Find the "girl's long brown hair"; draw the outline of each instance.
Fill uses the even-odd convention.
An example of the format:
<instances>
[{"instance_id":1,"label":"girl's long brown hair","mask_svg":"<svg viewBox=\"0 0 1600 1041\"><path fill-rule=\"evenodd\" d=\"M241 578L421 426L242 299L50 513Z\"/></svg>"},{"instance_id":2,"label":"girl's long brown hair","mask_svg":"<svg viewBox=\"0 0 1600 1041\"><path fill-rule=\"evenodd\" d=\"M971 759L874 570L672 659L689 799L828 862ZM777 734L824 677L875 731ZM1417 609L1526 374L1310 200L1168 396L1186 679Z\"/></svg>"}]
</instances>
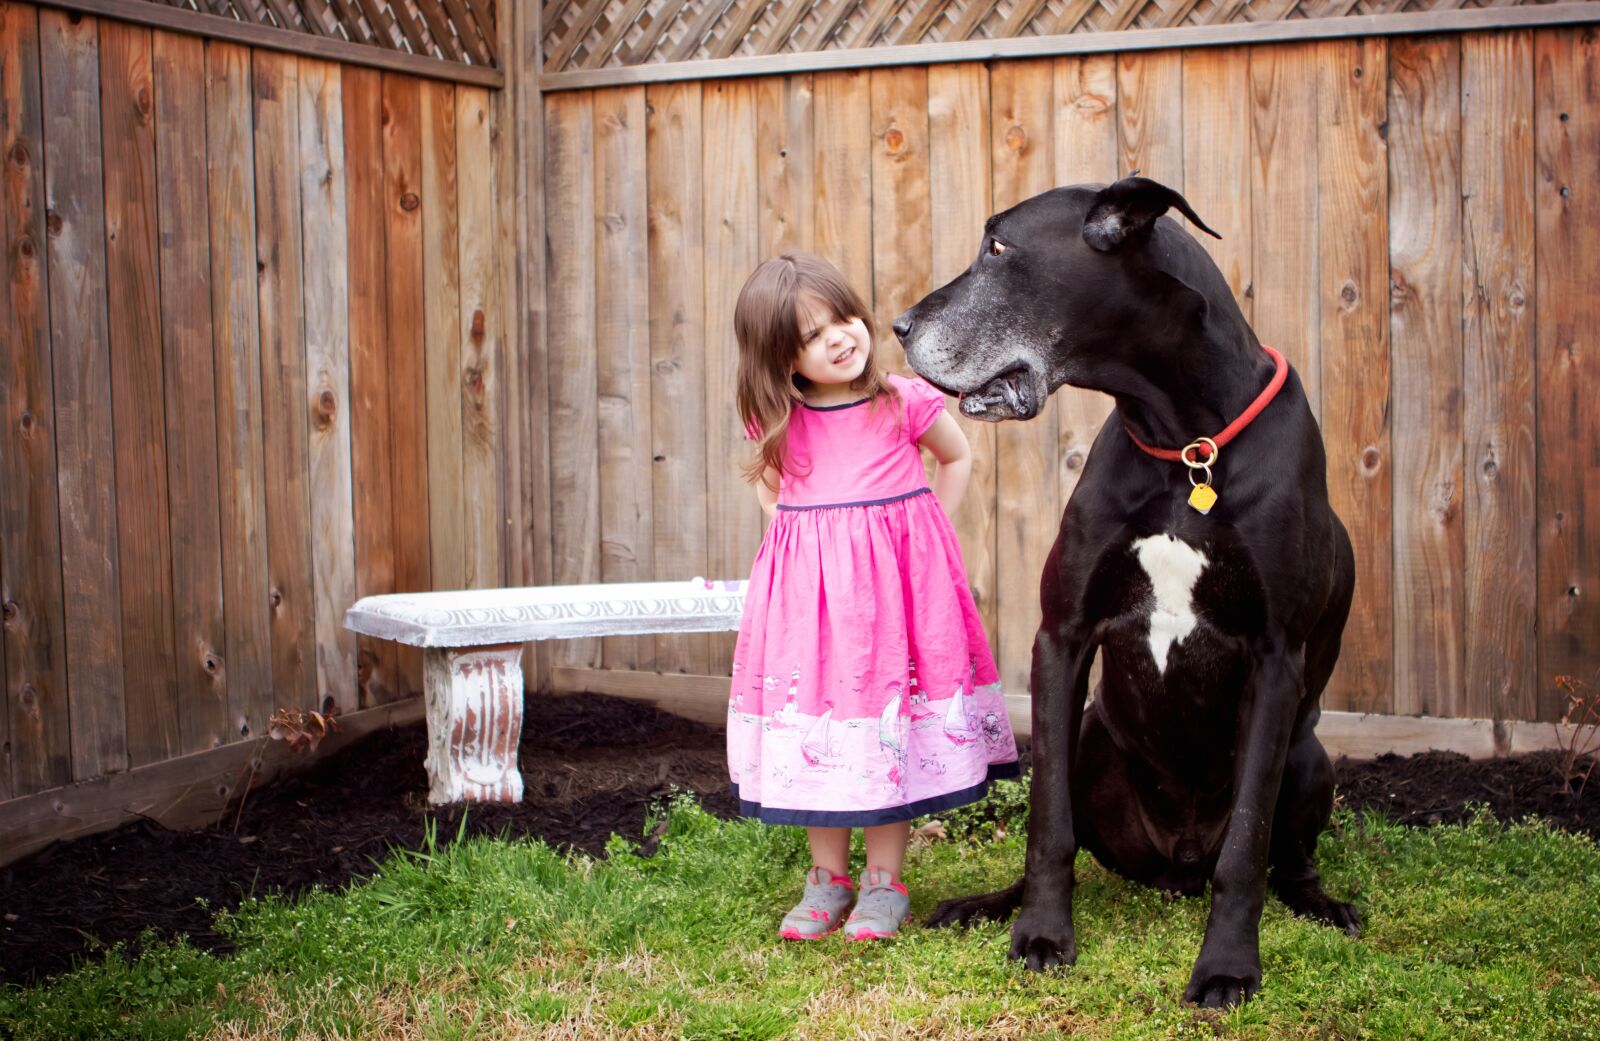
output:
<instances>
[{"instance_id":1,"label":"girl's long brown hair","mask_svg":"<svg viewBox=\"0 0 1600 1041\"><path fill-rule=\"evenodd\" d=\"M808 294L820 301L837 322L859 317L876 347L876 333L870 309L831 263L811 253L787 252L760 263L742 287L734 312L734 326L739 349L737 410L747 429L759 433L756 456L742 468L747 481L755 484L769 468L782 472L786 466L785 440L792 409L801 402L806 381L791 369L803 346L799 314L800 295ZM877 362L877 350L869 350L865 369L850 387L878 404L899 399Z\"/></svg>"}]
</instances>

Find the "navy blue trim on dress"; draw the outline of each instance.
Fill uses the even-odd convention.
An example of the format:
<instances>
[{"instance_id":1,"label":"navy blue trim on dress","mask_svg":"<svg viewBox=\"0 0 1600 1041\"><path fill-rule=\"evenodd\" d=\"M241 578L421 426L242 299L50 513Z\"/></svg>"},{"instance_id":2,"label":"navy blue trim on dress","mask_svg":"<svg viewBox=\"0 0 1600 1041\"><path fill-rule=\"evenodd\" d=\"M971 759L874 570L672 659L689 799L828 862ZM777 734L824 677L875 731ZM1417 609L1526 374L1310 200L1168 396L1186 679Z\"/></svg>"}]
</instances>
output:
<instances>
[{"instance_id":1,"label":"navy blue trim on dress","mask_svg":"<svg viewBox=\"0 0 1600 1041\"><path fill-rule=\"evenodd\" d=\"M738 802L741 815L756 818L768 824L816 827L864 827L908 821L917 817L976 802L986 795L992 781L1019 777L1021 772L1017 761L989 765L985 780L968 788L904 805L873 810L837 811L771 808L739 798L739 785L731 784L732 794Z\"/></svg>"},{"instance_id":2,"label":"navy blue trim on dress","mask_svg":"<svg viewBox=\"0 0 1600 1041\"><path fill-rule=\"evenodd\" d=\"M915 490L891 497L873 500L813 505L792 505L780 503L776 504L777 510L794 511L802 511L828 509L858 506L884 505L906 500L924 494L931 493L931 488L925 486Z\"/></svg>"},{"instance_id":3,"label":"navy blue trim on dress","mask_svg":"<svg viewBox=\"0 0 1600 1041\"><path fill-rule=\"evenodd\" d=\"M872 396L841 404L824 406L813 405L801 399L800 403L803 407L815 411L834 411L852 408L866 403L872 400Z\"/></svg>"}]
</instances>

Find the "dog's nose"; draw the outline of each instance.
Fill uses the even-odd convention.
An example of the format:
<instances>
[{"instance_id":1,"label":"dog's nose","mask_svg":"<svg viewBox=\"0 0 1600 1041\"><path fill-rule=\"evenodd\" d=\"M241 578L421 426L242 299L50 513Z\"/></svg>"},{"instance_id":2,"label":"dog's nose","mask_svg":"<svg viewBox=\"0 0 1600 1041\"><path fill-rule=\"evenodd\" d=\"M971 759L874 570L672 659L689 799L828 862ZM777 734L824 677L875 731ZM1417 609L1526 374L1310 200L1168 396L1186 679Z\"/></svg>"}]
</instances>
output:
<instances>
[{"instance_id":1,"label":"dog's nose","mask_svg":"<svg viewBox=\"0 0 1600 1041\"><path fill-rule=\"evenodd\" d=\"M899 338L903 340L909 335L912 329L911 311L907 311L896 317L892 323L892 329Z\"/></svg>"}]
</instances>

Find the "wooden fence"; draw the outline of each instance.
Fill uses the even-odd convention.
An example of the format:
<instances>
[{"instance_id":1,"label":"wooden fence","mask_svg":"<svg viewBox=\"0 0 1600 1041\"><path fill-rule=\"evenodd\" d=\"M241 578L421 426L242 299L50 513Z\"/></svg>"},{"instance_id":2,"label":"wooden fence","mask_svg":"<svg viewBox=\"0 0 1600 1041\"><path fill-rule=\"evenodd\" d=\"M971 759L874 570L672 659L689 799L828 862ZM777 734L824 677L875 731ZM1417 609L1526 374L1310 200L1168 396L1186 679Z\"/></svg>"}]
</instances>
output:
<instances>
[{"instance_id":1,"label":"wooden fence","mask_svg":"<svg viewBox=\"0 0 1600 1041\"><path fill-rule=\"evenodd\" d=\"M0 801L261 736L275 707L367 708L421 690L421 660L386 645L359 646L341 626L344 609L369 591L504 584L503 342L507 339L507 231L490 91L15 3L0 3L0 135L3 139L3 351L0 355L0 601L3 605Z\"/></svg>"},{"instance_id":2,"label":"wooden fence","mask_svg":"<svg viewBox=\"0 0 1600 1041\"><path fill-rule=\"evenodd\" d=\"M552 564L557 582L742 575L762 535L762 514L734 464L745 450L733 407L732 305L743 278L762 257L793 246L829 255L871 299L880 331L895 313L969 264L986 215L1056 184L1109 180L1134 168L1180 189L1224 239L1207 242L1260 335L1296 364L1324 429L1332 497L1357 546L1359 590L1327 706L1369 712L1508 719L1557 719L1563 708L1555 674L1594 675L1600 660L1600 293L1600 47L1593 26L941 64L555 91L544 95ZM1011 692L1024 692L1041 563L1109 400L1063 389L1042 418L1026 424L966 425L978 458L958 522L974 586ZM556 648L557 684L641 692L655 680L626 670L725 676L730 638L666 637ZM885 334L879 348L900 368L899 347Z\"/></svg>"}]
</instances>

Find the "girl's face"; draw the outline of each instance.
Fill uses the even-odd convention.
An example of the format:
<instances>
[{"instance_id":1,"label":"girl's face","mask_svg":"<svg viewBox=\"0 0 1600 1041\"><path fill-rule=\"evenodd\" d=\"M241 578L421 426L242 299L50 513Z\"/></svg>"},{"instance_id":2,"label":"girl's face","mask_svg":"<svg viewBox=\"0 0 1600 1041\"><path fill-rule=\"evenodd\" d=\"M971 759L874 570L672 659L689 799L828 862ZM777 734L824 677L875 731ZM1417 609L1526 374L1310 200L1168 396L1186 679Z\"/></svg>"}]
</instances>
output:
<instances>
[{"instance_id":1,"label":"girl's face","mask_svg":"<svg viewBox=\"0 0 1600 1041\"><path fill-rule=\"evenodd\" d=\"M816 385L849 384L862 375L866 367L871 348L871 338L861 318L852 318L844 321L836 320L828 307L811 295L802 293L799 297L797 314L803 344L792 366L792 370Z\"/></svg>"}]
</instances>

